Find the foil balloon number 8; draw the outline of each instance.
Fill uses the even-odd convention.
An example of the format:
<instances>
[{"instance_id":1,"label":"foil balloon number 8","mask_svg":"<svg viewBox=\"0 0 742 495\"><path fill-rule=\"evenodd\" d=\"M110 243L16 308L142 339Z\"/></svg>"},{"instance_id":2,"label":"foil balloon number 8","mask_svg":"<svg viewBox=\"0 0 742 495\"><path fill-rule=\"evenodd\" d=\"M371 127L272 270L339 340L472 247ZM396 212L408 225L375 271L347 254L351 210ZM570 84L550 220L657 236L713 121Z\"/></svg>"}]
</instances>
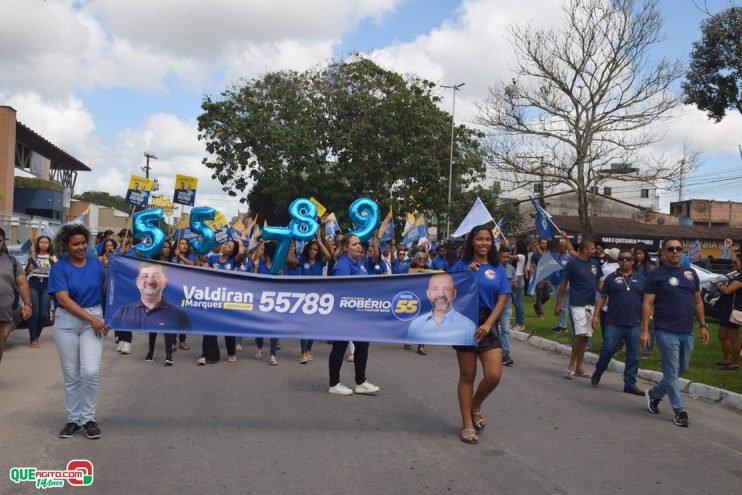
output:
<instances>
[{"instance_id":1,"label":"foil balloon number 8","mask_svg":"<svg viewBox=\"0 0 742 495\"><path fill-rule=\"evenodd\" d=\"M273 240L277 241L277 248L273 257L270 273L274 275L279 273L284 266L291 246L292 241L297 240L307 242L313 239L316 235L319 225L316 220L317 210L316 205L306 198L300 198L293 201L289 208L289 213L292 219L287 227L276 227L268 226L264 227L262 235L265 240Z\"/></svg>"}]
</instances>

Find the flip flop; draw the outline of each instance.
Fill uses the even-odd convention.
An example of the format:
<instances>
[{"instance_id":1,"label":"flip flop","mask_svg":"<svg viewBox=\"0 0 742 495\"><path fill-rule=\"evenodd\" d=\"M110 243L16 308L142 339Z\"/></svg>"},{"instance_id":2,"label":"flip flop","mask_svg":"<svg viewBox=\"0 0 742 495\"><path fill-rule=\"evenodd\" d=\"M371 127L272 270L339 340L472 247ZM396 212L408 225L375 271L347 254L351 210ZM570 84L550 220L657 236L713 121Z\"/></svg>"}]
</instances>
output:
<instances>
[{"instance_id":1,"label":"flip flop","mask_svg":"<svg viewBox=\"0 0 742 495\"><path fill-rule=\"evenodd\" d=\"M459 439L463 442L469 444L478 444L478 438L474 429L463 429L459 435Z\"/></svg>"},{"instance_id":2,"label":"flip flop","mask_svg":"<svg viewBox=\"0 0 742 495\"><path fill-rule=\"evenodd\" d=\"M574 378L575 374L576 373L570 370L568 368L565 372L565 378L571 380Z\"/></svg>"},{"instance_id":3,"label":"flip flop","mask_svg":"<svg viewBox=\"0 0 742 495\"><path fill-rule=\"evenodd\" d=\"M584 371L575 371L575 376L585 378L591 378L592 376L592 374L583 370Z\"/></svg>"}]
</instances>

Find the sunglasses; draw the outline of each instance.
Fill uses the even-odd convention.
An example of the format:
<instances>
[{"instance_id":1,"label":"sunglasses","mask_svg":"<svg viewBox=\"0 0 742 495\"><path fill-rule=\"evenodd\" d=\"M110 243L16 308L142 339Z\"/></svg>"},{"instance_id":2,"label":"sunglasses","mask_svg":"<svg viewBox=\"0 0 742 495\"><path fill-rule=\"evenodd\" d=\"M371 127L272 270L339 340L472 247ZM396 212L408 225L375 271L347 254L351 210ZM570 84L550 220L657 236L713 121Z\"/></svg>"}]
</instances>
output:
<instances>
[{"instance_id":1,"label":"sunglasses","mask_svg":"<svg viewBox=\"0 0 742 495\"><path fill-rule=\"evenodd\" d=\"M671 246L673 247L669 247L665 248L667 252L680 253L682 252L683 248L680 246Z\"/></svg>"},{"instance_id":2,"label":"sunglasses","mask_svg":"<svg viewBox=\"0 0 742 495\"><path fill-rule=\"evenodd\" d=\"M633 261L633 258L631 257L619 257L619 261Z\"/></svg>"}]
</instances>

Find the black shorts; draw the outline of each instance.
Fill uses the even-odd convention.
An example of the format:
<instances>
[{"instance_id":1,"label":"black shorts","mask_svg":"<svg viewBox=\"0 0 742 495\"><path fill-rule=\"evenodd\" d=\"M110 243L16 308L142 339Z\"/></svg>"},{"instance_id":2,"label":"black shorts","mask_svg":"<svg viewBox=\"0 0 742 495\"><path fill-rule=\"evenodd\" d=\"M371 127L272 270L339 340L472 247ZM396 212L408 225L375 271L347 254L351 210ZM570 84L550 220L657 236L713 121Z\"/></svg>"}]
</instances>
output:
<instances>
[{"instance_id":1,"label":"black shorts","mask_svg":"<svg viewBox=\"0 0 742 495\"><path fill-rule=\"evenodd\" d=\"M719 326L727 329L738 330L740 327L740 325L732 322L730 320L732 309L731 307L724 307L718 309Z\"/></svg>"},{"instance_id":2,"label":"black shorts","mask_svg":"<svg viewBox=\"0 0 742 495\"><path fill-rule=\"evenodd\" d=\"M496 322L489 333L481 340L477 346L462 346L458 345L452 346L457 352L473 352L480 353L494 349L502 349L498 323ZM480 307L479 312L479 318L478 325L482 325L488 318L491 312L489 309Z\"/></svg>"}]
</instances>

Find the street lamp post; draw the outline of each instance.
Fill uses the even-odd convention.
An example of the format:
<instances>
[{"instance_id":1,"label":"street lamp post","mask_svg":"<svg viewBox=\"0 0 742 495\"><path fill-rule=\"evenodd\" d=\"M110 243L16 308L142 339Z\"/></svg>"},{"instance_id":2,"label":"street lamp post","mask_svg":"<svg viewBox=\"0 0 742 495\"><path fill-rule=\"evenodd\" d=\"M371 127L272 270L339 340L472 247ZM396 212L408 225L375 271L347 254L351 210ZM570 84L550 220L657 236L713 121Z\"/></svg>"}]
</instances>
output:
<instances>
[{"instance_id":1,"label":"street lamp post","mask_svg":"<svg viewBox=\"0 0 742 495\"><path fill-rule=\"evenodd\" d=\"M450 237L450 220L451 202L452 180L453 153L455 124L455 107L456 93L465 83L464 82L454 85L441 85L442 88L453 89L453 103L452 108L451 131L450 157L449 162L448 198L447 215L447 237Z\"/></svg>"}]
</instances>

